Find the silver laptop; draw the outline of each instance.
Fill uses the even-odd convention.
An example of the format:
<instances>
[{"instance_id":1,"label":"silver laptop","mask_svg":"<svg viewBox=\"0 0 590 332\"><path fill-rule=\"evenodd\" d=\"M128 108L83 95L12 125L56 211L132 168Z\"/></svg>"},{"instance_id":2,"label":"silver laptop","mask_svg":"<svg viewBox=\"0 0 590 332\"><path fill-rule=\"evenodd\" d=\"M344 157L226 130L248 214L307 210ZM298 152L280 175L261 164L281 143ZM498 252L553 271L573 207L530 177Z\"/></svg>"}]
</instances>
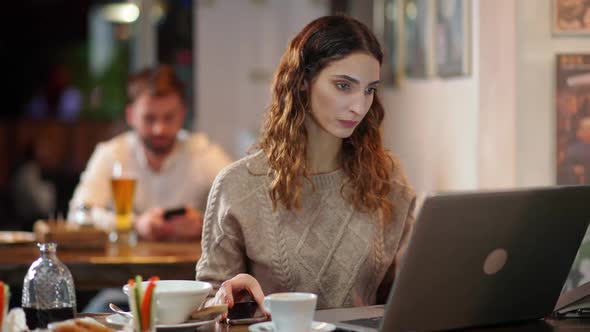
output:
<instances>
[{"instance_id":1,"label":"silver laptop","mask_svg":"<svg viewBox=\"0 0 590 332\"><path fill-rule=\"evenodd\" d=\"M590 221L590 186L570 186L526 189L507 191L490 191L432 195L427 197L419 213L404 261L401 266L385 306L339 309L318 311L315 320L335 323L339 328L352 331L434 331L538 319L551 314Z\"/></svg>"}]
</instances>

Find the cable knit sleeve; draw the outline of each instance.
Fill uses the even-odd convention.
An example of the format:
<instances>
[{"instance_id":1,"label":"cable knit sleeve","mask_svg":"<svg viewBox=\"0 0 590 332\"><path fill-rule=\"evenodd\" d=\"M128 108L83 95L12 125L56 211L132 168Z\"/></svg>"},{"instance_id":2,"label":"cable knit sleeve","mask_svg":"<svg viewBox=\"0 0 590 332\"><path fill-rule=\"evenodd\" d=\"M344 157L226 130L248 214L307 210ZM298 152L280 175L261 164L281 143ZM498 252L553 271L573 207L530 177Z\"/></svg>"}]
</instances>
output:
<instances>
[{"instance_id":1,"label":"cable knit sleeve","mask_svg":"<svg viewBox=\"0 0 590 332\"><path fill-rule=\"evenodd\" d=\"M391 265L388 268L377 290L376 299L378 304L383 304L387 302L388 296L399 268L405 256L410 239L413 232L415 221L414 213L416 202L416 194L409 184L405 174L398 160L394 159L395 165L393 177L395 185L393 197L394 203L394 210L397 209L398 213L394 212L394 218L393 223L402 223L402 228L398 231L401 233Z\"/></svg>"},{"instance_id":2,"label":"cable knit sleeve","mask_svg":"<svg viewBox=\"0 0 590 332\"><path fill-rule=\"evenodd\" d=\"M204 224L201 243L202 247L202 253L196 267L196 280L210 282L213 286L213 293L209 296L214 296L222 282L233 277L239 273L246 272L246 263L243 234L238 221L232 213L232 208L230 196L232 192L227 186L231 181L227 177L227 172L222 171L217 177L210 192L204 220Z\"/></svg>"},{"instance_id":3,"label":"cable knit sleeve","mask_svg":"<svg viewBox=\"0 0 590 332\"><path fill-rule=\"evenodd\" d=\"M386 273L377 291L377 304L385 304L392 286L399 267L405 255L411 236L414 226L415 220L413 214L414 201L413 201L407 215L398 247L393 261Z\"/></svg>"}]
</instances>

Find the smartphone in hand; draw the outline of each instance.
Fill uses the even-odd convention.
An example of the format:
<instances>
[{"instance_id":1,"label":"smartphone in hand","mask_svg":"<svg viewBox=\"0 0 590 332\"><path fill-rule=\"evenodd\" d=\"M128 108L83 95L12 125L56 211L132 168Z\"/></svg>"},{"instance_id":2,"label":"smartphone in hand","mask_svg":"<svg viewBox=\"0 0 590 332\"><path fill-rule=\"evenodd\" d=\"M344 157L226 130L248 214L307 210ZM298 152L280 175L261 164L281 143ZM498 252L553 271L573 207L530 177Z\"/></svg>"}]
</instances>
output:
<instances>
[{"instance_id":1,"label":"smartphone in hand","mask_svg":"<svg viewBox=\"0 0 590 332\"><path fill-rule=\"evenodd\" d=\"M179 208L174 208L165 210L163 214L163 217L166 221L170 219L175 216L178 216L186 214L186 208L184 207L177 207Z\"/></svg>"},{"instance_id":2,"label":"smartphone in hand","mask_svg":"<svg viewBox=\"0 0 590 332\"><path fill-rule=\"evenodd\" d=\"M232 325L250 324L263 321L267 319L265 314L259 307L255 301L244 302L234 303L234 306L228 310L227 318L226 320L227 324Z\"/></svg>"}]
</instances>

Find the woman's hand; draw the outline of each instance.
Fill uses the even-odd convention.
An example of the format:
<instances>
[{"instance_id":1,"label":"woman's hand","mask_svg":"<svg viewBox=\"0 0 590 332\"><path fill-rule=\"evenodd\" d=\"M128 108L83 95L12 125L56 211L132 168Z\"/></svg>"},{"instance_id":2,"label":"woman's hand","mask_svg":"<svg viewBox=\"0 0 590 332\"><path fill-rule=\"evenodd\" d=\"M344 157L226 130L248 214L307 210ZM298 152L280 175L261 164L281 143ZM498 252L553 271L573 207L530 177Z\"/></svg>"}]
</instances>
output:
<instances>
[{"instance_id":1,"label":"woman's hand","mask_svg":"<svg viewBox=\"0 0 590 332\"><path fill-rule=\"evenodd\" d=\"M236 302L240 302L244 295L252 297L253 299L268 317L270 315L265 311L263 306L264 294L259 283L255 278L248 274L242 273L222 283L215 296L214 304L227 304L230 310ZM226 318L227 314L221 316L222 321Z\"/></svg>"}]
</instances>

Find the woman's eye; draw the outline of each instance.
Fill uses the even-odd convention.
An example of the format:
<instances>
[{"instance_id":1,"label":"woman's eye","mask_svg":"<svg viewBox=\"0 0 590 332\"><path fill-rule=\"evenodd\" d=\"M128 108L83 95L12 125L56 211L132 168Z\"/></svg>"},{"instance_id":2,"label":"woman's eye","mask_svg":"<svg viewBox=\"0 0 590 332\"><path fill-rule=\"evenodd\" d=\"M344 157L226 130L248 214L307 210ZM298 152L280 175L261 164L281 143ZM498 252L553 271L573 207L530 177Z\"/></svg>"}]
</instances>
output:
<instances>
[{"instance_id":1,"label":"woman's eye","mask_svg":"<svg viewBox=\"0 0 590 332\"><path fill-rule=\"evenodd\" d=\"M378 88L372 87L368 88L366 90L367 95L368 94L372 94L376 93L377 89Z\"/></svg>"},{"instance_id":2,"label":"woman's eye","mask_svg":"<svg viewBox=\"0 0 590 332\"><path fill-rule=\"evenodd\" d=\"M337 88L341 90L345 90L350 88L350 85L346 83L336 83Z\"/></svg>"}]
</instances>

